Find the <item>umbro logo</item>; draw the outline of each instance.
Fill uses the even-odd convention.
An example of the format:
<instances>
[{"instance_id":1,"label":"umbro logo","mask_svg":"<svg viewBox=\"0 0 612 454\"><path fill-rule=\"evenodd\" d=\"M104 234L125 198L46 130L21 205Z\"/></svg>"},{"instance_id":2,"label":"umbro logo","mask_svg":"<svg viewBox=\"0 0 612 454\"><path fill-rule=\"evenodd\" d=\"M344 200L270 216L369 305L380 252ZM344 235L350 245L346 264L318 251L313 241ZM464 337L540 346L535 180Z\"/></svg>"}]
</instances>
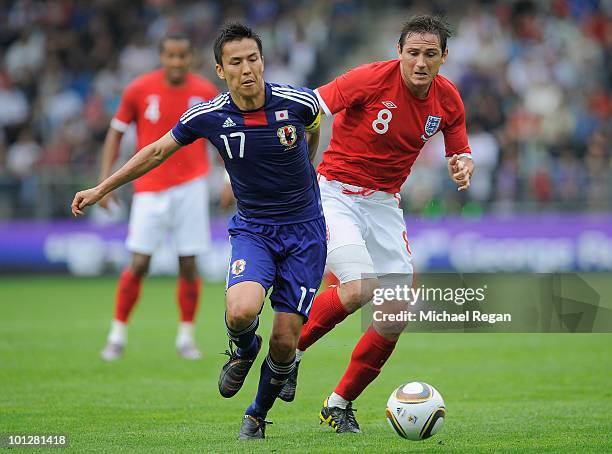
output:
<instances>
[{"instance_id":1,"label":"umbro logo","mask_svg":"<svg viewBox=\"0 0 612 454\"><path fill-rule=\"evenodd\" d=\"M232 117L227 117L227 118L223 124L222 127L225 128L232 127L236 126L236 123L230 118Z\"/></svg>"},{"instance_id":2,"label":"umbro logo","mask_svg":"<svg viewBox=\"0 0 612 454\"><path fill-rule=\"evenodd\" d=\"M398 107L391 101L383 101L382 104L386 107L390 109L393 109Z\"/></svg>"}]
</instances>

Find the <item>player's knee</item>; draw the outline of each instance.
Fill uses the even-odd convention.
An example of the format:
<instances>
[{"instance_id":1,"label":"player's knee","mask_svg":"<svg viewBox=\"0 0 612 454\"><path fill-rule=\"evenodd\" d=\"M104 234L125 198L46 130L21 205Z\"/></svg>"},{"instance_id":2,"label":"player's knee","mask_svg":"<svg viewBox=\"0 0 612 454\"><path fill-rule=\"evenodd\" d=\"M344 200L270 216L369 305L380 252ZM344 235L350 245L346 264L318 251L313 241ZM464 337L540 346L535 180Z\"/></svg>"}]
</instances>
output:
<instances>
[{"instance_id":1,"label":"player's knee","mask_svg":"<svg viewBox=\"0 0 612 454\"><path fill-rule=\"evenodd\" d=\"M257 316L259 312L259 308L257 305L253 305L249 298L248 298L243 295L233 295L231 298L228 294L226 305L226 317L228 325L233 328L237 329L249 326Z\"/></svg>"},{"instance_id":2,"label":"player's knee","mask_svg":"<svg viewBox=\"0 0 612 454\"><path fill-rule=\"evenodd\" d=\"M226 316L228 325L232 328L237 329L248 327L258 315L261 309L262 303L265 297L265 290L259 283L251 282L243 282L232 286L228 290L226 296Z\"/></svg>"},{"instance_id":3,"label":"player's knee","mask_svg":"<svg viewBox=\"0 0 612 454\"><path fill-rule=\"evenodd\" d=\"M181 277L189 280L193 280L197 279L198 275L197 265L196 262L195 257L179 257L179 273Z\"/></svg>"},{"instance_id":4,"label":"player's knee","mask_svg":"<svg viewBox=\"0 0 612 454\"><path fill-rule=\"evenodd\" d=\"M373 297L375 289L378 287L378 279L362 279L345 283L340 285L338 292L341 301L349 313L354 312L369 302Z\"/></svg>"},{"instance_id":5,"label":"player's knee","mask_svg":"<svg viewBox=\"0 0 612 454\"><path fill-rule=\"evenodd\" d=\"M148 273L150 261L150 257L139 254L135 254L132 259L130 266L131 272L136 276L144 276Z\"/></svg>"},{"instance_id":6,"label":"player's knee","mask_svg":"<svg viewBox=\"0 0 612 454\"><path fill-rule=\"evenodd\" d=\"M245 306L236 305L232 306L228 305L226 312L226 317L227 323L231 328L238 329L246 327L250 325L257 316L258 312L254 311L250 308Z\"/></svg>"}]
</instances>

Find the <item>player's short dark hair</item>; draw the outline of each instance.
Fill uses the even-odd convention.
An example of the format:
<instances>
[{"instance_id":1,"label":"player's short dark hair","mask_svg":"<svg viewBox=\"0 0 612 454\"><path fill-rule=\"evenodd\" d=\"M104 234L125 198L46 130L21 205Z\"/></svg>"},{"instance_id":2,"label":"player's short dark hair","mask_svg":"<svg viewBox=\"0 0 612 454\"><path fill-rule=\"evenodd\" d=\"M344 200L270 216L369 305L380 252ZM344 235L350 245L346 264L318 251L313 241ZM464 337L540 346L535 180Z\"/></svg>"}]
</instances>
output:
<instances>
[{"instance_id":1,"label":"player's short dark hair","mask_svg":"<svg viewBox=\"0 0 612 454\"><path fill-rule=\"evenodd\" d=\"M158 49L160 53L163 52L165 45L167 41L186 41L188 44L188 49L191 53L192 49L192 44L191 40L187 34L180 32L173 32L167 34L163 36L159 43Z\"/></svg>"},{"instance_id":2,"label":"player's short dark hair","mask_svg":"<svg viewBox=\"0 0 612 454\"><path fill-rule=\"evenodd\" d=\"M406 36L413 33L425 34L426 33L438 35L442 52L446 51L447 40L452 34L452 30L450 25L442 16L418 15L410 18L403 26L398 43L402 51Z\"/></svg>"},{"instance_id":3,"label":"player's short dark hair","mask_svg":"<svg viewBox=\"0 0 612 454\"><path fill-rule=\"evenodd\" d=\"M263 55L262 48L262 42L260 36L257 34L250 28L240 23L235 22L226 24L220 31L214 42L214 50L215 60L217 64L222 65L222 50L224 45L228 42L245 39L253 39L257 44L260 54Z\"/></svg>"}]
</instances>

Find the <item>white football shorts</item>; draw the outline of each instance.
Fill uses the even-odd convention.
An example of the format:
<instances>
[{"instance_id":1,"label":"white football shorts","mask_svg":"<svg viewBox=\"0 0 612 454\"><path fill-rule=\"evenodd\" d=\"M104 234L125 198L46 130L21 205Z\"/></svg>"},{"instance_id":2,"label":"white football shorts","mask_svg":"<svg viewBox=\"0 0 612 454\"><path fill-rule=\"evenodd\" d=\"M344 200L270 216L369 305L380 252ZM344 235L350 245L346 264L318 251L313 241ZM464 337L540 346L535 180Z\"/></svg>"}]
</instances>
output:
<instances>
[{"instance_id":1,"label":"white football shorts","mask_svg":"<svg viewBox=\"0 0 612 454\"><path fill-rule=\"evenodd\" d=\"M337 276L341 283L362 279L363 274L375 273L380 274L392 273L413 274L413 269L411 252L400 202L400 195L373 190L326 179L323 175L319 175L319 183L324 213L328 230L327 268Z\"/></svg>"},{"instance_id":2,"label":"white football shorts","mask_svg":"<svg viewBox=\"0 0 612 454\"><path fill-rule=\"evenodd\" d=\"M207 180L203 177L156 192L139 192L133 196L126 247L130 252L150 255L169 237L173 243L178 256L193 256L204 252L210 247L209 202Z\"/></svg>"}]
</instances>

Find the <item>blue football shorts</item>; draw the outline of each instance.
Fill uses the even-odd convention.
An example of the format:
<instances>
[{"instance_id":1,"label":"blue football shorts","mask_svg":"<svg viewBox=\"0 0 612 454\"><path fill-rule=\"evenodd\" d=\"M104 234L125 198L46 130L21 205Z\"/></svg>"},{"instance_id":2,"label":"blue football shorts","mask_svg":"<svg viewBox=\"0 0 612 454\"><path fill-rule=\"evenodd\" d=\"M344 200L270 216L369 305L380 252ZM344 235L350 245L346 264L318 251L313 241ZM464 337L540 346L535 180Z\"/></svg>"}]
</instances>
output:
<instances>
[{"instance_id":1,"label":"blue football shorts","mask_svg":"<svg viewBox=\"0 0 612 454\"><path fill-rule=\"evenodd\" d=\"M301 223L282 225L270 225L256 224L242 219L236 215L229 221L228 230L230 235L231 255L227 277L226 289L240 282L251 281L260 283L267 292L272 288L270 299L274 311L279 312L297 313L307 318L317 291L321 283L324 271L327 251L325 219L321 218Z\"/></svg>"}]
</instances>

